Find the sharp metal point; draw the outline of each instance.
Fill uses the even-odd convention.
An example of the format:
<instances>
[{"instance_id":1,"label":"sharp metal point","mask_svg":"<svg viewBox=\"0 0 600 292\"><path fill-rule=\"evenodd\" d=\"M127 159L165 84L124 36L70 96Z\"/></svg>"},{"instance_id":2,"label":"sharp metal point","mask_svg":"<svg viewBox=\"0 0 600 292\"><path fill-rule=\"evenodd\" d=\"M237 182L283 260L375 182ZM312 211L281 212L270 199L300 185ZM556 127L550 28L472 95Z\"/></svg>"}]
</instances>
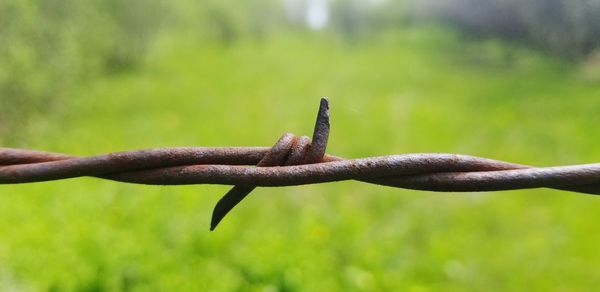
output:
<instances>
[{"instance_id":1,"label":"sharp metal point","mask_svg":"<svg viewBox=\"0 0 600 292\"><path fill-rule=\"evenodd\" d=\"M328 139L330 126L329 121L329 103L327 97L320 98L321 99L313 133L313 137L309 152L302 162L303 163L315 163L320 161L325 153L327 143ZM210 231L213 231L226 215L237 205L251 192L257 187L253 186L242 186L236 185L219 200L215 206L211 219ZM283 157L282 161L266 163L269 164L276 163L284 164L287 158ZM261 160L257 166L273 166L271 165L260 165L265 163Z\"/></svg>"},{"instance_id":2,"label":"sharp metal point","mask_svg":"<svg viewBox=\"0 0 600 292\"><path fill-rule=\"evenodd\" d=\"M315 163L320 162L326 151L330 129L329 114L329 102L327 97L323 97L320 101L320 105L314 128L312 140L310 148L308 155L303 163Z\"/></svg>"}]
</instances>

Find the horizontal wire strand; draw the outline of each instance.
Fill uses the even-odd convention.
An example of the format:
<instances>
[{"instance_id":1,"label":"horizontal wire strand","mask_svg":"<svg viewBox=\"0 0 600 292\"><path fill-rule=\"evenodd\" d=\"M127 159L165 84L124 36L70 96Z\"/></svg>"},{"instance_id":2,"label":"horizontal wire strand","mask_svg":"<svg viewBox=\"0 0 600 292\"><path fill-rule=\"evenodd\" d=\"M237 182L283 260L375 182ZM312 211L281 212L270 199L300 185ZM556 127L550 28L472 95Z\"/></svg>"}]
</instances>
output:
<instances>
[{"instance_id":1,"label":"horizontal wire strand","mask_svg":"<svg viewBox=\"0 0 600 292\"><path fill-rule=\"evenodd\" d=\"M401 188L443 192L465 192L511 190L544 187L590 194L600 194L600 163L546 167L537 167L466 155L437 153L423 153L381 156L355 159L346 159L325 153L330 129L328 100L324 98L320 104L312 140L305 136L297 137L292 134L284 134L273 147L187 147L159 148L118 152L88 157L78 157L65 154L22 149L0 148L0 184L29 183L89 176L123 182L156 185L221 184L234 186L216 205L211 222L212 231L228 212L240 202L256 187L289 186L351 180Z\"/></svg>"},{"instance_id":2,"label":"horizontal wire strand","mask_svg":"<svg viewBox=\"0 0 600 292\"><path fill-rule=\"evenodd\" d=\"M600 163L567 166L531 168L527 166L467 155L430 153L394 155L346 160L338 157L327 155L323 162L303 165L267 167L249 167L244 165L255 165L269 151L269 147L198 147L194 148L164 148L125 152L81 158L55 158L59 160L0 166L0 184L9 184L37 182L87 176L92 176L132 183L165 185L186 184L211 184L271 186L288 186L353 179L368 180L374 183L405 188L435 191L484 191L542 187L587 186L600 183ZM9 152L18 159L27 159L29 150L18 150L19 155L14 155L14 149L0 148L0 157ZM53 157L55 153L47 153Z\"/></svg>"}]
</instances>

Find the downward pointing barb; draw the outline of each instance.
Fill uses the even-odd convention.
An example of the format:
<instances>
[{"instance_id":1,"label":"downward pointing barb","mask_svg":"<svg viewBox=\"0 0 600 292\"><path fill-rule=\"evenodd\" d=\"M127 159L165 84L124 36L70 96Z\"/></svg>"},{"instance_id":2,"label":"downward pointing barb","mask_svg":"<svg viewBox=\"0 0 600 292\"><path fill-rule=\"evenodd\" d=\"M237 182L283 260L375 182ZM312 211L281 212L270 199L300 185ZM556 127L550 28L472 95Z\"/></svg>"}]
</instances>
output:
<instances>
[{"instance_id":1,"label":"downward pointing barb","mask_svg":"<svg viewBox=\"0 0 600 292\"><path fill-rule=\"evenodd\" d=\"M240 202L251 192L256 188L255 186L245 185L236 185L221 198L214 208L212 217L210 231L214 230L218 224L230 210ZM255 166L260 167L275 166L284 163L287 158L296 138L293 134L287 134L283 135L263 158Z\"/></svg>"},{"instance_id":2,"label":"downward pointing barb","mask_svg":"<svg viewBox=\"0 0 600 292\"><path fill-rule=\"evenodd\" d=\"M264 167L284 165L307 164L321 162L325 153L330 129L329 116L329 103L327 97L321 99L318 113L313 134L313 138L311 143L309 138L303 136L299 138L292 134L284 134L271 149L259 162L256 167ZM221 198L216 204L212 214L210 230L214 230L224 217L251 192L257 187L246 185L236 185Z\"/></svg>"}]
</instances>

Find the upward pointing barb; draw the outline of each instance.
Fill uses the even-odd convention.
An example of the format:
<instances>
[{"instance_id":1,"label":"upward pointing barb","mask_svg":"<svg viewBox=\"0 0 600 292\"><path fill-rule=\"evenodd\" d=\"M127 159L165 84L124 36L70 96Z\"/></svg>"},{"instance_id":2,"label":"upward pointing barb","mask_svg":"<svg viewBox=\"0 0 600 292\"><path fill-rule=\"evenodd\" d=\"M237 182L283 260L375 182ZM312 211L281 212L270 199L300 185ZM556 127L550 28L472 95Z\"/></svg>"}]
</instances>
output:
<instances>
[{"instance_id":1,"label":"upward pointing barb","mask_svg":"<svg viewBox=\"0 0 600 292\"><path fill-rule=\"evenodd\" d=\"M257 167L265 167L283 165L308 164L321 162L325 154L330 129L329 116L329 100L325 97L320 100L320 105L315 124L312 142L306 143L308 137L297 137L292 134L284 134L262 159L258 162ZM221 198L216 204L212 214L210 230L214 230L224 217L251 192L256 188L256 186L246 185L236 185Z\"/></svg>"},{"instance_id":2,"label":"upward pointing barb","mask_svg":"<svg viewBox=\"0 0 600 292\"><path fill-rule=\"evenodd\" d=\"M309 154L304 162L305 164L312 163L320 162L325 154L330 130L329 113L329 102L326 96L320 100L320 105L314 128L312 142L310 147Z\"/></svg>"}]
</instances>

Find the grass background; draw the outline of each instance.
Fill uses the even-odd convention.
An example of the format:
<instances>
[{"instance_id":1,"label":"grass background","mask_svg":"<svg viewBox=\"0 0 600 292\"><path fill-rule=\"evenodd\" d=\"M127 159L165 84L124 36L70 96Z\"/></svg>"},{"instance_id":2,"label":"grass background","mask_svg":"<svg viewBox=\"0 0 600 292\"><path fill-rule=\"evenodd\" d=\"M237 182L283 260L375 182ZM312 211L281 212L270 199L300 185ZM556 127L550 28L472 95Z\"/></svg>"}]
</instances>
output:
<instances>
[{"instance_id":1,"label":"grass background","mask_svg":"<svg viewBox=\"0 0 600 292\"><path fill-rule=\"evenodd\" d=\"M592 290L600 284L597 268L600 262L598 222L600 203L596 197L546 189L482 193L436 193L387 188L352 181L308 186L258 189L224 220L215 233L207 231L213 205L229 188L225 186L141 186L87 178L0 187L0 290L100 291L105 290L145 290L340 291L367 290L436 291L493 290L570 291ZM330 96L332 131L327 152L347 158L417 152L462 153L533 165L558 165L599 161L600 84L579 67L514 44L493 40L471 40L452 31L433 27L397 29L371 37L369 41L350 45L329 35L277 35L265 41L244 40L224 48L180 35L165 36L154 44L143 67L87 81L62 101L60 114L35 118L27 125L23 140L5 141L5 145L85 155L159 146L271 146L282 133L311 134L320 96Z\"/></svg>"}]
</instances>

